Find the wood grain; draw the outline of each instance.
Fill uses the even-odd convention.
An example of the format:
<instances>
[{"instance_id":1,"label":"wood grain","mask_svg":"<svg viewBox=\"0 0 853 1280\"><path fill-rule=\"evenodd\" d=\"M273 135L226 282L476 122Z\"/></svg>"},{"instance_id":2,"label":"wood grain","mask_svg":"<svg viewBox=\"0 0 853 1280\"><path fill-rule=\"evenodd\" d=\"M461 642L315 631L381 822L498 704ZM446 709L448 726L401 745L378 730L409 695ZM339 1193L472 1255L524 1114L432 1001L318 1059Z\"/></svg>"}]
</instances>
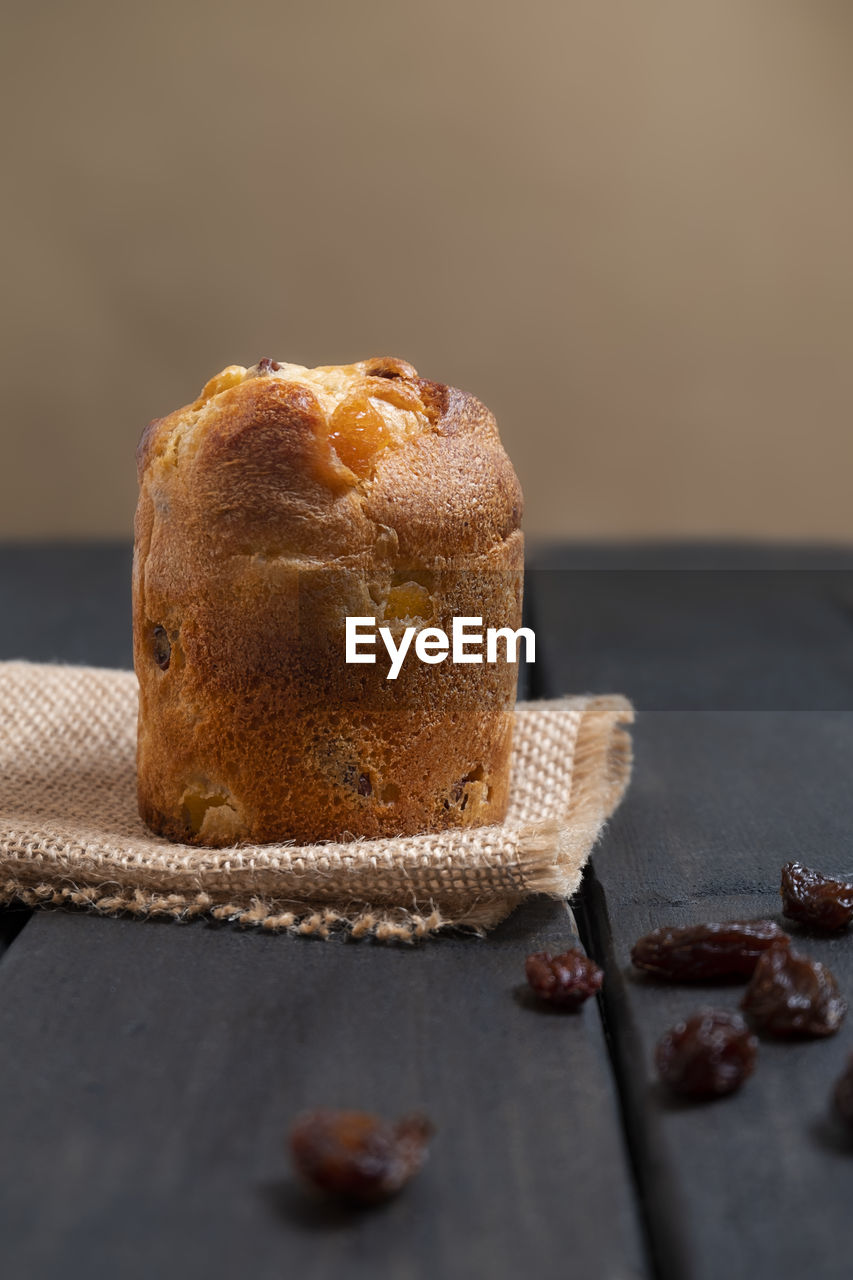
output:
<instances>
[{"instance_id":1,"label":"wood grain","mask_svg":"<svg viewBox=\"0 0 853 1280\"><path fill-rule=\"evenodd\" d=\"M518 913L487 942L447 938L419 949L242 934L234 929L110 920L63 913L38 913L0 964L0 1038L15 1049L0 1060L0 1122L8 1177L0 1208L0 1233L9 1274L50 1277L252 1274L272 1280L283 1272L308 1276L506 1276L552 1274L569 1258L586 1274L616 1278L644 1275L640 1238L601 1027L594 1002L576 1017L537 1010L521 990L524 954L531 949L563 946L572 938L569 918L560 904L543 904ZM319 1105L374 1109L389 1116L423 1108L438 1128L425 1173L393 1203L373 1213L348 1212L316 1202L294 1182L284 1148L288 1127L300 1110Z\"/></svg>"},{"instance_id":2,"label":"wood grain","mask_svg":"<svg viewBox=\"0 0 853 1280\"><path fill-rule=\"evenodd\" d=\"M757 1073L736 1096L705 1105L678 1103L659 1086L652 1064L655 1044L665 1029L703 1004L734 1010L744 989L738 985L673 986L636 974L629 962L630 946L637 937L657 925L768 916L781 920L778 890L781 864L795 857L829 871L853 870L849 773L853 739L853 680L847 678L853 635L838 606L839 580L799 573L777 595L775 577L765 589L746 591L735 581L728 590L739 606L724 619L738 663L721 695L712 636L724 581L704 598L698 573L689 600L694 636L682 617L682 664L670 673L665 665L668 620L686 598L681 583L660 614L650 613L650 630L662 638L651 670L633 650L629 633L623 643L624 687L639 689L651 706L685 705L693 710L645 710L636 725L636 769L631 791L586 874L578 917L586 944L606 970L604 1006L659 1275L670 1280L753 1280L757 1275L838 1280L851 1274L846 1232L853 1175L853 1150L831 1113L828 1096L853 1044L852 1014L832 1040L789 1044L761 1041ZM565 586L542 591L535 600L538 632L544 639L541 691L555 693L576 685L574 654L559 641L568 606ZM853 1000L853 935L817 940L788 925L800 948L831 965L849 999ZM600 581L575 604L593 630L626 599L621 576ZM608 687L612 673L591 649L583 653L593 690ZM814 648L803 642L806 633L821 640ZM774 696L785 709L777 711L766 706ZM696 710L720 701L726 710Z\"/></svg>"},{"instance_id":3,"label":"wood grain","mask_svg":"<svg viewBox=\"0 0 853 1280\"><path fill-rule=\"evenodd\" d=\"M486 940L449 936L419 948L266 936L220 927L103 919L69 912L35 912L0 963L0 1121L4 1151L0 1220L4 1272L33 1280L218 1276L393 1277L515 1277L572 1271L607 1280L647 1276L645 1248L603 1028L594 1001L575 1017L536 1009L525 995L522 960L532 949L562 948L575 938L573 920L561 904L544 902L523 908ZM126 547L7 549L0 557L0 655L129 666ZM292 1178L283 1142L297 1112L317 1105L363 1106L392 1116L416 1106L426 1110L438 1127L430 1164L398 1200L371 1214L348 1212L312 1199Z\"/></svg>"},{"instance_id":4,"label":"wood grain","mask_svg":"<svg viewBox=\"0 0 853 1280\"><path fill-rule=\"evenodd\" d=\"M527 589L539 645L540 668L546 668L550 691L623 692L642 710L696 709L771 710L853 709L853 557L849 553L788 548L638 547L558 548L535 555L527 573Z\"/></svg>"}]
</instances>

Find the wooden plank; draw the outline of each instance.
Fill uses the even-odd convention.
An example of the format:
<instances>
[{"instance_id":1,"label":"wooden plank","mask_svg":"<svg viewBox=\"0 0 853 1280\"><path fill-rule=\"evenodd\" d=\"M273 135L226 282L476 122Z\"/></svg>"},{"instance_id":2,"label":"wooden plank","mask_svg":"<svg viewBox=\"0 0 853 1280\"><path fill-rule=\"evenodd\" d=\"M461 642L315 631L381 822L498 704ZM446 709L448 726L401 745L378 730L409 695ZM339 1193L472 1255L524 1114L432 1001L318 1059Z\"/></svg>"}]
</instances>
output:
<instances>
[{"instance_id":1,"label":"wooden plank","mask_svg":"<svg viewBox=\"0 0 853 1280\"><path fill-rule=\"evenodd\" d=\"M634 793L594 860L595 876L586 886L587 936L607 966L607 1017L616 1047L635 1148L653 1213L658 1252L675 1264L665 1275L696 1278L820 1275L821 1280L838 1280L851 1274L846 1232L853 1172L850 1149L829 1111L829 1093L850 1052L850 1026L827 1042L761 1043L758 1072L737 1097L702 1107L674 1104L656 1084L652 1064L654 1045L665 1029L704 1003L735 1009L743 988L710 985L697 990L644 980L629 967L629 948L637 936L660 924L779 915L778 882L783 861L796 857L829 869L850 868L848 759L853 749L852 713L650 714L638 726L638 764ZM802 949L829 964L853 1004L853 936L815 940L790 927Z\"/></svg>"},{"instance_id":2,"label":"wooden plank","mask_svg":"<svg viewBox=\"0 0 853 1280\"><path fill-rule=\"evenodd\" d=\"M635 540L628 541L537 543L528 546L528 562L534 565L588 570L721 571L789 571L849 573L853 567L853 547L841 545L805 543L703 540L676 542L669 540Z\"/></svg>"},{"instance_id":3,"label":"wooden plank","mask_svg":"<svg viewBox=\"0 0 853 1280\"><path fill-rule=\"evenodd\" d=\"M794 857L831 870L851 870L849 760L853 752L853 714L848 710L728 710L644 711L636 727L636 771L631 790L586 874L579 910L582 936L606 970L604 1006L658 1273L667 1280L752 1280L756 1276L839 1278L851 1274L846 1233L853 1168L850 1148L829 1111L829 1092L850 1051L850 1026L827 1042L761 1043L757 1073L738 1095L715 1103L694 1106L673 1101L657 1082L653 1064L654 1044L668 1027L703 1004L735 1009L741 986L673 987L635 974L628 961L632 941L655 926L779 914L778 878L783 862ZM736 596L742 608L729 614L730 648L741 657L725 706L752 705L778 697L782 707L853 703L845 663L853 637L826 584L808 574L809 582L787 581L793 615L784 628L784 593L773 602L776 586ZM691 661L675 667L670 687L663 657L642 687L629 627L606 675L587 651L591 687L642 688L652 705L712 705L720 699L713 644L681 622ZM539 690L549 694L574 686L577 668L558 638L567 607L564 585L537 596L535 613L546 640ZM798 946L830 964L853 1004L853 935L824 940L798 935ZM698 587L685 604L700 632L720 602L710 593L706 610ZM820 646L805 643L812 608L812 636L821 636L823 671L813 669ZM761 685L761 661L773 671Z\"/></svg>"},{"instance_id":4,"label":"wooden plank","mask_svg":"<svg viewBox=\"0 0 853 1280\"><path fill-rule=\"evenodd\" d=\"M252 1276L398 1276L551 1274L570 1266L605 1280L646 1276L644 1244L600 1017L593 1003L575 1018L534 1010L523 997L523 958L531 950L569 945L574 924L559 904L543 903L520 910L485 942L455 936L416 949L262 936L222 927L111 920L75 913L36 912L0 965L0 1035L13 1050L0 1058L0 1105L5 1167L14 1170L0 1196L0 1232L5 1270L34 1280L117 1275ZM129 665L128 548L71 546L0 550L0 656ZM315 1204L294 1185L283 1148L284 1134L297 1111L312 1105L359 1105L392 1114L422 1105L439 1125L431 1164L401 1198L376 1214L353 1214Z\"/></svg>"},{"instance_id":5,"label":"wooden plank","mask_svg":"<svg viewBox=\"0 0 853 1280\"><path fill-rule=\"evenodd\" d=\"M109 920L63 913L38 913L0 966L0 1038L15 1050L0 1057L0 1121L8 1178L0 1205L5 1270L35 1279L150 1275L278 1277L282 1274L410 1277L551 1275L563 1270L615 1280L647 1274L606 1052L595 1003L575 1018L532 1008L520 990L524 956L530 949L564 946L571 938L570 918L559 904L545 903L518 913L485 942L451 937L418 949L261 936L224 928ZM293 1182L282 1143L298 1111L318 1105L362 1106L392 1115L422 1106L438 1126L431 1162L405 1195L379 1212L356 1214L314 1203Z\"/></svg>"},{"instance_id":6,"label":"wooden plank","mask_svg":"<svg viewBox=\"0 0 853 1280\"><path fill-rule=\"evenodd\" d=\"M533 620L539 642L539 663L550 669L550 692L621 690L641 709L853 709L853 646L850 641L853 612L853 558L841 554L741 551L739 561L730 554L695 551L692 563L684 550L672 550L669 561L658 547L547 551L534 556L527 580Z\"/></svg>"},{"instance_id":7,"label":"wooden plank","mask_svg":"<svg viewBox=\"0 0 853 1280\"><path fill-rule=\"evenodd\" d=\"M130 582L132 551L129 542L112 543L63 543L0 545L0 659L24 659L32 661L57 661L128 668L132 667Z\"/></svg>"}]
</instances>

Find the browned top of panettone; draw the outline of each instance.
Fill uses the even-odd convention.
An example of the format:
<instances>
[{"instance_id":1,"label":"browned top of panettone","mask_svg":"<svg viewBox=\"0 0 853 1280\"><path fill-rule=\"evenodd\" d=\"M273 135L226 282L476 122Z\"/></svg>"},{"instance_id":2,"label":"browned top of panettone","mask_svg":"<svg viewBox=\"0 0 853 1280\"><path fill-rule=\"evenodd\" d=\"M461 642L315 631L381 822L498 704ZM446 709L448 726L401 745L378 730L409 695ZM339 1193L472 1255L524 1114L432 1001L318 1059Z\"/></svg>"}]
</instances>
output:
<instances>
[{"instance_id":1,"label":"browned top of panettone","mask_svg":"<svg viewBox=\"0 0 853 1280\"><path fill-rule=\"evenodd\" d=\"M181 488L181 509L201 521L221 553L262 552L280 556L343 561L376 546L377 536L392 539L396 556L424 562L478 555L509 536L521 524L522 496L514 470L501 444L493 415L472 395L422 378L404 361L386 356L341 366L306 367L264 359L251 368L232 365L208 382L196 401L148 425L137 450L139 480L149 488L155 504L167 510L176 485Z\"/></svg>"}]
</instances>

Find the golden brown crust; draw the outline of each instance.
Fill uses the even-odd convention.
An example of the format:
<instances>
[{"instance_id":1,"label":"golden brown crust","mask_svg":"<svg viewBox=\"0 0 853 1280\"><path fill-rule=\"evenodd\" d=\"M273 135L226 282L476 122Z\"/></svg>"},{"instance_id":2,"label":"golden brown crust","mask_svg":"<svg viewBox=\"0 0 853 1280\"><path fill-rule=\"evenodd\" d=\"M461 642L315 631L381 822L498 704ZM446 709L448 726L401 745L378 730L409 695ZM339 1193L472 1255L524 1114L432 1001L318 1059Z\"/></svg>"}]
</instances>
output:
<instances>
[{"instance_id":1,"label":"golden brown crust","mask_svg":"<svg viewBox=\"0 0 853 1280\"><path fill-rule=\"evenodd\" d=\"M488 626L520 626L522 553L520 488L489 411L472 396L421 379L407 362L384 357L337 369L311 371L267 361L248 371L233 367L211 381L197 401L146 428L138 452L140 486L134 561L134 656L140 686L139 809L149 826L172 839L202 844L374 836L501 820L505 808L516 668L510 664L424 665L412 655L392 683L381 643L375 666L344 664L345 616L370 614L399 634L406 625L451 627L453 616L476 615ZM346 466L336 448L340 404L376 427L384 447Z\"/></svg>"}]
</instances>

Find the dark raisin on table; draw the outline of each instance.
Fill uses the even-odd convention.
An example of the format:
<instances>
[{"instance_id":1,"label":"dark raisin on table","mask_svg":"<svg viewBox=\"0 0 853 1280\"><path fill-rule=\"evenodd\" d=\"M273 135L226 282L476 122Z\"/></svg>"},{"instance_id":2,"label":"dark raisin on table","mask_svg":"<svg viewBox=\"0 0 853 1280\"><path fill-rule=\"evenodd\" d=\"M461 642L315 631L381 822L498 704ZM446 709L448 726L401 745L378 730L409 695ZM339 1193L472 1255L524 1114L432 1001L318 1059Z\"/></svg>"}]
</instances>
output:
<instances>
[{"instance_id":1,"label":"dark raisin on table","mask_svg":"<svg viewBox=\"0 0 853 1280\"><path fill-rule=\"evenodd\" d=\"M835 1109L853 1135L853 1055L851 1055L845 1070L836 1083L833 1094Z\"/></svg>"},{"instance_id":2,"label":"dark raisin on table","mask_svg":"<svg viewBox=\"0 0 853 1280\"><path fill-rule=\"evenodd\" d=\"M168 669L171 661L171 644L164 626L158 625L153 628L152 643L152 652L155 663L164 671Z\"/></svg>"},{"instance_id":3,"label":"dark raisin on table","mask_svg":"<svg viewBox=\"0 0 853 1280\"><path fill-rule=\"evenodd\" d=\"M662 1080L677 1093L696 1099L707 1099L726 1095L735 1091L754 1070L758 1043L740 1015L712 1009L703 1009L672 1028L661 1038L656 1050L656 1065Z\"/></svg>"},{"instance_id":4,"label":"dark raisin on table","mask_svg":"<svg viewBox=\"0 0 853 1280\"><path fill-rule=\"evenodd\" d=\"M853 883L844 880L828 877L793 860L783 866L780 891L785 916L820 932L835 932L847 926L853 918Z\"/></svg>"},{"instance_id":5,"label":"dark raisin on table","mask_svg":"<svg viewBox=\"0 0 853 1280\"><path fill-rule=\"evenodd\" d=\"M555 957L546 951L527 956L525 967L528 983L539 998L561 1008L576 1009L586 1000L600 990L603 980L603 971L579 949L571 949Z\"/></svg>"},{"instance_id":6,"label":"dark raisin on table","mask_svg":"<svg viewBox=\"0 0 853 1280\"><path fill-rule=\"evenodd\" d=\"M845 1014L847 1006L830 968L786 946L775 944L760 959L741 1002L741 1007L758 1030L774 1036L827 1036L837 1031Z\"/></svg>"},{"instance_id":7,"label":"dark raisin on table","mask_svg":"<svg viewBox=\"0 0 853 1280\"><path fill-rule=\"evenodd\" d=\"M787 934L770 919L722 923L706 923L683 927L661 927L640 938L632 948L631 959L634 966L645 971L674 981L687 982L751 975L760 957L769 946L776 944L788 945Z\"/></svg>"},{"instance_id":8,"label":"dark raisin on table","mask_svg":"<svg viewBox=\"0 0 853 1280\"><path fill-rule=\"evenodd\" d=\"M384 1200L399 1191L421 1168L426 1158L433 1126L424 1116L416 1114L404 1117L395 1123L389 1123L372 1114L358 1111L322 1109L306 1113L297 1119L290 1133L290 1150L295 1167L306 1180L320 1190L356 1203L367 1204Z\"/></svg>"}]
</instances>

